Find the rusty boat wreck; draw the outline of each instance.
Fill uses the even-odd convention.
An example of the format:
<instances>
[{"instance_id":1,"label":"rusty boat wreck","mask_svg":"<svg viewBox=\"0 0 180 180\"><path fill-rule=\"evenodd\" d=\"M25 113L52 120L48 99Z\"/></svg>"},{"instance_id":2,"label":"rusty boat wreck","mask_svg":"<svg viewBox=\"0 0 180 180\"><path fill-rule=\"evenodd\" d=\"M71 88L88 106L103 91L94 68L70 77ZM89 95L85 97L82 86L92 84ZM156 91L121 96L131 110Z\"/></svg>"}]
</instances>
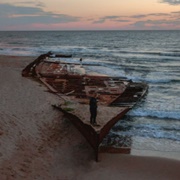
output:
<instances>
[{"instance_id":1,"label":"rusty boat wreck","mask_svg":"<svg viewBox=\"0 0 180 180\"><path fill-rule=\"evenodd\" d=\"M98 161L98 153L105 150L100 147L101 142L102 144L103 139L109 132L113 125L117 122L138 102L143 98L146 93L148 89L148 85L146 83L134 82L125 78L119 77L112 77L104 75L96 74L86 73L85 68L86 64L82 66L80 63L67 63L66 61L62 61L61 58L72 57L67 55L55 55L51 53L41 55L22 70L22 76L27 77L32 77L37 79L43 83L47 87L50 92L55 94L62 99L63 99L63 103L57 105L51 105L55 108L63 112L83 135L87 140L94 150L95 156L96 161ZM89 101L90 96L94 93L98 93L98 108L97 121L98 125L93 126L90 122ZM119 148L119 151L125 153L130 153L130 147L125 147L123 148ZM114 149L115 153L117 151Z\"/></svg>"}]
</instances>

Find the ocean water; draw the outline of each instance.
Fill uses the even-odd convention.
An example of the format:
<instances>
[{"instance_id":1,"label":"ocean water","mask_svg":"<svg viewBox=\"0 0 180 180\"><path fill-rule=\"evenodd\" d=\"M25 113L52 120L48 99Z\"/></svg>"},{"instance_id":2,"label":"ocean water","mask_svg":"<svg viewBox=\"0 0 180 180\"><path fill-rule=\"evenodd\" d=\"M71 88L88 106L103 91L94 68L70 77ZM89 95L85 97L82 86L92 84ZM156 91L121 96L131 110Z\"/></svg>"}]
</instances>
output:
<instances>
[{"instance_id":1,"label":"ocean water","mask_svg":"<svg viewBox=\"0 0 180 180\"><path fill-rule=\"evenodd\" d=\"M83 58L83 64L91 64L91 66L85 66L87 71L93 71L113 76L120 76L137 81L145 82L149 84L149 91L145 98L140 102L121 120L113 127L108 135L103 142L104 145L121 146L121 144L130 138L132 148L139 150L146 150L170 152L180 152L180 31L65 31L40 31L36 32L0 32L0 54L5 55L9 55L32 56L36 57L43 53L50 51L55 53L72 54L74 58L65 59L69 62L79 62L79 58Z\"/></svg>"}]
</instances>

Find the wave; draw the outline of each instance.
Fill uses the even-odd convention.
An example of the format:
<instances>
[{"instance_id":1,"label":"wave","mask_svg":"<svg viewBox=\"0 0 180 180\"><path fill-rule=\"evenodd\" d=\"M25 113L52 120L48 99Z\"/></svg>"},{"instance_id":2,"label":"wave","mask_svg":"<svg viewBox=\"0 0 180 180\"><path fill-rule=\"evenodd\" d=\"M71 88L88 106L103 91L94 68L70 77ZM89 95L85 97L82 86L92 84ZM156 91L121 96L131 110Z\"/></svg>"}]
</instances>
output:
<instances>
[{"instance_id":1,"label":"wave","mask_svg":"<svg viewBox=\"0 0 180 180\"><path fill-rule=\"evenodd\" d=\"M169 111L163 110L165 111L149 110L140 109L136 110L133 110L129 112L130 117L131 116L144 117L154 117L162 119L173 119L180 120L180 112L178 111Z\"/></svg>"},{"instance_id":2,"label":"wave","mask_svg":"<svg viewBox=\"0 0 180 180\"><path fill-rule=\"evenodd\" d=\"M150 55L165 56L180 57L180 52L179 51L167 52L151 52L145 51L147 52L138 51L140 52L136 51L137 52L133 51L119 51L119 53L126 54L137 54L146 55Z\"/></svg>"},{"instance_id":3,"label":"wave","mask_svg":"<svg viewBox=\"0 0 180 180\"><path fill-rule=\"evenodd\" d=\"M141 78L137 78L138 81L142 81L153 84L157 84L172 83L179 83L180 81L180 80L176 79L169 79L171 78L163 79L150 79L144 78L146 79Z\"/></svg>"},{"instance_id":4,"label":"wave","mask_svg":"<svg viewBox=\"0 0 180 180\"><path fill-rule=\"evenodd\" d=\"M169 83L173 81L172 79L167 79L169 78L165 79L152 79L148 78L134 77L130 76L132 77L128 77L128 79L131 79L135 81L139 81L137 82L142 81L148 83L154 84Z\"/></svg>"},{"instance_id":5,"label":"wave","mask_svg":"<svg viewBox=\"0 0 180 180\"><path fill-rule=\"evenodd\" d=\"M124 136L133 137L137 136L142 137L147 137L159 139L169 139L177 141L180 141L180 133L179 135L180 128L172 123L167 123L163 124L165 121L159 124L155 120L154 123L148 121L144 121L141 123L134 121L131 122L122 123L120 122L113 127L108 136L112 138L113 136L116 140L119 137Z\"/></svg>"},{"instance_id":6,"label":"wave","mask_svg":"<svg viewBox=\"0 0 180 180\"><path fill-rule=\"evenodd\" d=\"M165 131L167 130L151 129L146 129L142 128L141 130L139 129L134 128L134 129L127 131L111 131L109 135L105 138L108 138L112 140L110 141L114 141L114 139L118 140L118 138L122 137L120 136L129 137L142 137L149 138L162 139L166 139L176 141L180 141L180 137L179 135L175 133L175 134L171 132L177 132L176 130L174 131L173 130L169 132Z\"/></svg>"},{"instance_id":7,"label":"wave","mask_svg":"<svg viewBox=\"0 0 180 180\"><path fill-rule=\"evenodd\" d=\"M130 79L137 82L144 82L152 84L157 84L172 83L176 83L180 82L180 80L177 78L179 77L171 77L168 75L164 75L164 72L156 74L153 73L147 70L140 70L136 71L136 69L134 70L130 70L123 67L122 69L121 66L118 66L112 63L108 62L88 60L85 60L84 65L90 65L92 66L87 68L90 69L95 72L112 76L121 77L125 77L128 79ZM141 77L143 76L146 71L147 73L147 77Z\"/></svg>"},{"instance_id":8,"label":"wave","mask_svg":"<svg viewBox=\"0 0 180 180\"><path fill-rule=\"evenodd\" d=\"M123 123L119 122L114 128L113 126L113 132L120 131L118 130L124 131L135 130L142 131L140 130L147 131L145 130L152 131L168 131L166 132L171 131L175 131L179 132L180 131L180 127L176 126L177 125L168 124L168 126L166 125L155 124L151 122L152 123L147 123L147 124L143 122L144 123L138 123L138 124L134 122L133 124L133 122L129 123Z\"/></svg>"},{"instance_id":9,"label":"wave","mask_svg":"<svg viewBox=\"0 0 180 180\"><path fill-rule=\"evenodd\" d=\"M12 51L19 51L28 50L28 49L20 47L15 47L17 48L13 48Z\"/></svg>"},{"instance_id":10,"label":"wave","mask_svg":"<svg viewBox=\"0 0 180 180\"><path fill-rule=\"evenodd\" d=\"M9 42L8 44L13 45L24 45L24 43L23 42L15 41L11 41L13 42Z\"/></svg>"},{"instance_id":11,"label":"wave","mask_svg":"<svg viewBox=\"0 0 180 180\"><path fill-rule=\"evenodd\" d=\"M127 51L116 49L111 49L108 47L90 47L80 46L68 45L70 46L64 45L65 46L57 45L58 46L51 45L38 47L38 43L35 45L33 45L37 52L42 49L46 52L48 47L49 50L56 52L61 51L59 52L63 53L67 51L76 54L88 54L88 56L92 56L91 55L95 56L99 55L103 57L107 57L105 56L112 57L118 57L123 54L140 55L150 55L161 56L180 57L180 51L164 52L160 52L142 51L133 51L127 50ZM25 47L22 45L28 45L24 43L26 42L20 42L16 41L18 42L10 42L7 44L14 45L18 45L19 47L21 44L23 49ZM32 47L28 48L27 46L27 51L29 50L29 53L32 54Z\"/></svg>"},{"instance_id":12,"label":"wave","mask_svg":"<svg viewBox=\"0 0 180 180\"><path fill-rule=\"evenodd\" d=\"M175 77L170 78L172 77L163 76L165 75L150 77L141 77L141 73L143 73L143 71L141 72L139 72L139 74L135 72L134 74L130 75L128 75L125 71L124 73L123 69L121 70L114 70L113 73L114 76L118 76L120 74L121 76L125 76L128 79L130 79L137 82L144 82L152 84L160 84L169 83L173 82L171 83L176 83L180 81L180 80L176 79L173 78ZM110 75L106 73L111 73L112 69L110 72L110 70L108 71L104 71L105 74Z\"/></svg>"}]
</instances>

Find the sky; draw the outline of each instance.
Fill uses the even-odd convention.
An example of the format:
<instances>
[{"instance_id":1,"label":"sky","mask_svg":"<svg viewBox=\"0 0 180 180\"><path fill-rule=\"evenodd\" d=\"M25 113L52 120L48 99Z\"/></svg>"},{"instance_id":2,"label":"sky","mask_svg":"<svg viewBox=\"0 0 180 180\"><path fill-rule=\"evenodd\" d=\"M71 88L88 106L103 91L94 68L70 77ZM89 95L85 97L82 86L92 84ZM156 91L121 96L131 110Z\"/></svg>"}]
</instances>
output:
<instances>
[{"instance_id":1,"label":"sky","mask_svg":"<svg viewBox=\"0 0 180 180\"><path fill-rule=\"evenodd\" d=\"M176 30L180 30L180 0L0 0L0 31L23 30L170 30L168 29Z\"/></svg>"}]
</instances>

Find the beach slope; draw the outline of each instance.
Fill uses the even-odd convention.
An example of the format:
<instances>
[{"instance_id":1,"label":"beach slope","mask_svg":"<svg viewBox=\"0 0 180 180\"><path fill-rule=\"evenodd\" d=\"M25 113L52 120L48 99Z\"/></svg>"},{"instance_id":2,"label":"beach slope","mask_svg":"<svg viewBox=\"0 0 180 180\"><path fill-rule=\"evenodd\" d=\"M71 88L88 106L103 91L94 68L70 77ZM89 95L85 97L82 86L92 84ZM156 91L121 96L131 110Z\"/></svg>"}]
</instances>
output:
<instances>
[{"instance_id":1,"label":"beach slope","mask_svg":"<svg viewBox=\"0 0 180 180\"><path fill-rule=\"evenodd\" d=\"M114 180L119 179L160 180L164 180L169 179L178 180L180 176L180 161L163 158L153 157L145 157L117 154L100 154L100 160L98 163L94 161L93 149L88 144L85 139L71 123L62 113L53 109L51 105L60 103L61 99L48 92L46 88L40 83L21 76L22 69L34 59L34 57L0 56L0 95L1 99L0 106L0 180L13 179L24 179L28 180L37 179L53 180L64 179L71 180L86 179L112 179Z\"/></svg>"}]
</instances>

